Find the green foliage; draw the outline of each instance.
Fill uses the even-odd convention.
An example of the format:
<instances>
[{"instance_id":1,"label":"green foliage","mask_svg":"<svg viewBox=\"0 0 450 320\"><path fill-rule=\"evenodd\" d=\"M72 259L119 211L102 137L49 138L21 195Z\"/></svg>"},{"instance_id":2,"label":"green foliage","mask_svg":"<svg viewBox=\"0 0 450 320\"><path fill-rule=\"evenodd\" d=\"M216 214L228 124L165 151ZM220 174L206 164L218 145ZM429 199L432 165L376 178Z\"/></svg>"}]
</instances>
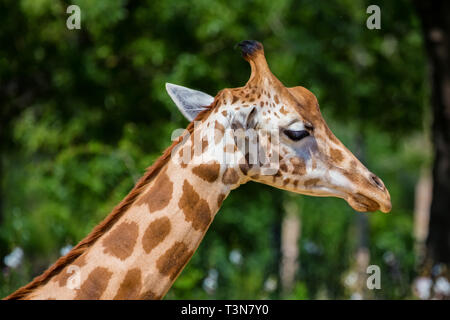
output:
<instances>
[{"instance_id":1,"label":"green foliage","mask_svg":"<svg viewBox=\"0 0 450 320\"><path fill-rule=\"evenodd\" d=\"M0 147L3 172L2 183L3 214L0 227L0 258L18 246L25 250L25 260L18 269L5 269L0 275L0 295L4 296L30 280L55 260L63 246L76 244L123 198L144 171L170 143L170 135L174 129L186 126L186 122L165 93L164 84L170 82L202 90L212 95L225 87L239 87L247 81L250 69L233 46L243 39L262 40L271 69L286 86L304 85L317 95L325 118L336 135L353 151L356 146L356 137L364 136L366 165L386 182L393 200L393 211L390 215L369 214L371 264L378 264L383 271L382 288L375 298L407 298L414 269L412 226L413 198L418 169L430 162L422 130L426 94L424 60L418 22L409 1L378 1L382 11L382 30L368 30L365 25L367 1L260 0L248 1L103 1L73 0L82 10L81 30L67 30L65 23L67 2L51 0L1 0L0 5L0 86L7 99L2 99ZM248 299L279 298L304 299L350 297L341 279L352 265L356 246L355 215L343 200L295 196L302 221L300 247L300 267L292 294L285 298L279 288L280 229L286 192L251 183L233 192L216 218L200 247L169 293L167 299L190 298ZM205 281L217 271L217 288L205 289ZM240 263L230 261L231 251L242 255Z\"/></svg>"}]
</instances>

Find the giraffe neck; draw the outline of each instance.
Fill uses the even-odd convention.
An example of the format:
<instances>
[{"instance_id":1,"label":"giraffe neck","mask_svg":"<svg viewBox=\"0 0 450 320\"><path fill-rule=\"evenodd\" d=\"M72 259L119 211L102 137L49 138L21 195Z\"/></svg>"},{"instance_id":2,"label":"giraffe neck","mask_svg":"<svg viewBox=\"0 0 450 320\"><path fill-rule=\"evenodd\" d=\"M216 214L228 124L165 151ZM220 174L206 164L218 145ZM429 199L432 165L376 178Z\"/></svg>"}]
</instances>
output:
<instances>
[{"instance_id":1,"label":"giraffe neck","mask_svg":"<svg viewBox=\"0 0 450 320\"><path fill-rule=\"evenodd\" d=\"M222 165L217 160L211 159L200 162L195 158L187 163L179 163L184 151L192 149L193 157L197 154L192 145L195 139L191 138L182 148L176 149L175 157L170 159L115 224L79 257L44 285L39 287L25 298L34 299L158 299L164 296L199 245L222 203L231 190L239 185L241 177L238 170ZM218 154L213 148L209 148L209 154ZM208 149L204 142L201 147Z\"/></svg>"}]
</instances>

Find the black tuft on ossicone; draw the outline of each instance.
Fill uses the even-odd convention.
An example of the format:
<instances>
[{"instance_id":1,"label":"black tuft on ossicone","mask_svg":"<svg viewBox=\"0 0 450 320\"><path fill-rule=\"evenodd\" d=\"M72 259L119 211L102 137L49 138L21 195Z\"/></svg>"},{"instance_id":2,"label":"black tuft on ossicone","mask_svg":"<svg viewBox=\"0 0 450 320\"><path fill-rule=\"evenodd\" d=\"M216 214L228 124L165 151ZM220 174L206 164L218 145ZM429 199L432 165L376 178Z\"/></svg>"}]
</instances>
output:
<instances>
[{"instance_id":1,"label":"black tuft on ossicone","mask_svg":"<svg viewBox=\"0 0 450 320\"><path fill-rule=\"evenodd\" d=\"M238 48L239 46L242 52L242 56L245 58L252 56L255 52L263 49L263 47L261 43L255 40L245 40L237 44Z\"/></svg>"}]
</instances>

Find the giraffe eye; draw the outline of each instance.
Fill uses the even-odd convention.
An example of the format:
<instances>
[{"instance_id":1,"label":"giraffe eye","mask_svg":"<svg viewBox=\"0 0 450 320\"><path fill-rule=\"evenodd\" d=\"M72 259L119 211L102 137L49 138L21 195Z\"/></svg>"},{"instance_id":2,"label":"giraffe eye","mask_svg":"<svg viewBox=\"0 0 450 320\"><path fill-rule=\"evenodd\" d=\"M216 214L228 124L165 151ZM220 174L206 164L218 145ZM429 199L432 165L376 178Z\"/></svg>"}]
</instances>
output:
<instances>
[{"instance_id":1,"label":"giraffe eye","mask_svg":"<svg viewBox=\"0 0 450 320\"><path fill-rule=\"evenodd\" d=\"M308 131L304 130L295 131L291 130L284 130L284 132L291 140L295 141L299 141L304 138L310 135Z\"/></svg>"}]
</instances>

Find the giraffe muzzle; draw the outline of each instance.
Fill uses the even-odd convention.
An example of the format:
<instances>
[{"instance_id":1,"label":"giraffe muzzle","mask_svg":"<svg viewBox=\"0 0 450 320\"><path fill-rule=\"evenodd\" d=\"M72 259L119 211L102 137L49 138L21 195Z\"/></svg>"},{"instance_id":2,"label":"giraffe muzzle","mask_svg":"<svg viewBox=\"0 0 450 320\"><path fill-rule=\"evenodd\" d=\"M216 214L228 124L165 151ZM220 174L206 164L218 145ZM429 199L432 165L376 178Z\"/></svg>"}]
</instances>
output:
<instances>
[{"instance_id":1,"label":"giraffe muzzle","mask_svg":"<svg viewBox=\"0 0 450 320\"><path fill-rule=\"evenodd\" d=\"M363 190L355 192L349 195L347 201L351 207L357 211L364 212L371 212L379 210L385 213L390 212L392 206L389 192L382 181L382 180L372 173L369 173L367 178L368 182L367 187L363 188Z\"/></svg>"}]
</instances>

